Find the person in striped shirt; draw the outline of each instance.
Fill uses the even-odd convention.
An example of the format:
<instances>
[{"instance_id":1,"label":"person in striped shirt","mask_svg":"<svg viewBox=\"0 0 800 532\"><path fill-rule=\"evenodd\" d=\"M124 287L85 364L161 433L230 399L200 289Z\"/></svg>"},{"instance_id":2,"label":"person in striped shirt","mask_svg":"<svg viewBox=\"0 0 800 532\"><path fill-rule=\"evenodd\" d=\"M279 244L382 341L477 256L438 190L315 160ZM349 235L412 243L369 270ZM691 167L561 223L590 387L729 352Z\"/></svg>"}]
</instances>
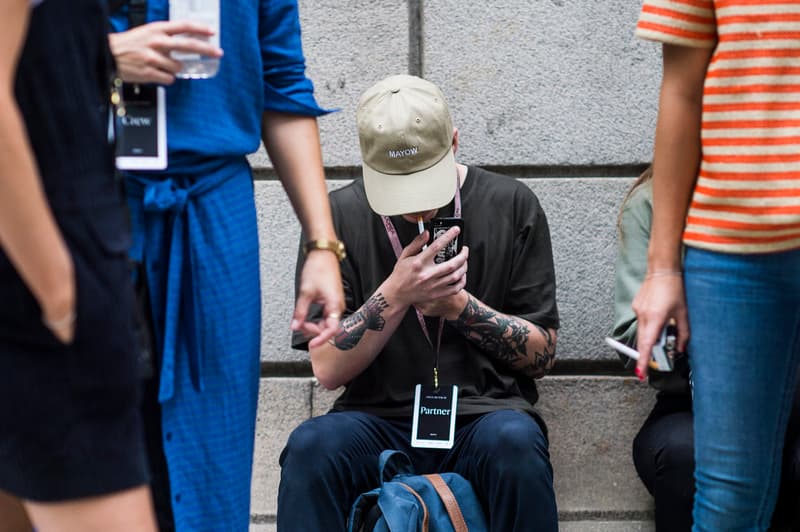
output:
<instances>
[{"instance_id":1,"label":"person in striped shirt","mask_svg":"<svg viewBox=\"0 0 800 532\"><path fill-rule=\"evenodd\" d=\"M642 356L636 371L644 379L650 351L667 319L677 319L680 350L688 349L694 382L695 475L694 530L767 530L773 510L780 478L782 446L800 354L800 0L645 0L636 30L637 37L663 42L663 75L656 135L653 184L654 212L646 278L632 305L639 321L638 343ZM686 255L681 261L681 243L686 245Z\"/></svg>"}]
</instances>

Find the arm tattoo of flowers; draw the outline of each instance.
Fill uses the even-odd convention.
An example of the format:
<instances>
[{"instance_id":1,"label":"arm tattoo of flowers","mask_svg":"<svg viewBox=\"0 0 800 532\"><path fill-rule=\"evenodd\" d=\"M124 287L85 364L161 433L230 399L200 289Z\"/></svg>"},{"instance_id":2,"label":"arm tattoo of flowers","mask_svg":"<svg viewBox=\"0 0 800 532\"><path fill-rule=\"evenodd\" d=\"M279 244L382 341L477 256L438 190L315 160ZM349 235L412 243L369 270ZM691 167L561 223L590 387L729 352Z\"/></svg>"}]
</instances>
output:
<instances>
[{"instance_id":1,"label":"arm tattoo of flowers","mask_svg":"<svg viewBox=\"0 0 800 532\"><path fill-rule=\"evenodd\" d=\"M379 331L384 329L385 324L385 320L382 316L382 311L389 306L382 294L378 293L369 298L359 310L346 318L341 322L339 331L332 340L331 343L340 350L349 350L355 347L368 329Z\"/></svg>"},{"instance_id":2,"label":"arm tattoo of flowers","mask_svg":"<svg viewBox=\"0 0 800 532\"><path fill-rule=\"evenodd\" d=\"M532 378L541 377L551 365L555 352L555 347L550 334L543 328L536 326L543 335L547 343L543 353L534 352L531 358L527 352L527 347L530 331L526 324L512 317L497 312L491 309L480 306L474 298L470 297L467 305L458 318L450 323L468 339L477 345L480 349L513 368Z\"/></svg>"}]
</instances>

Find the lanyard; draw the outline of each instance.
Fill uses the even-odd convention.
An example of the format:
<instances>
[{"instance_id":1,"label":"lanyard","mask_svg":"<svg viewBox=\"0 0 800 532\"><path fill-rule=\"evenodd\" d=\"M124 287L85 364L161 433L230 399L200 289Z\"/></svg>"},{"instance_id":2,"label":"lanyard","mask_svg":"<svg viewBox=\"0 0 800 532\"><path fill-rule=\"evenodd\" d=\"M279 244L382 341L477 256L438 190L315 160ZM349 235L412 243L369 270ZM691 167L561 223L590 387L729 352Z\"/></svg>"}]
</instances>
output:
<instances>
[{"instance_id":1,"label":"lanyard","mask_svg":"<svg viewBox=\"0 0 800 532\"><path fill-rule=\"evenodd\" d=\"M435 352L435 356L433 372L435 390L439 390L438 373L438 368L440 347L444 324L444 318L440 317L438 326L437 341L435 347L432 341L423 315L420 309L416 306L413 306L423 333L428 343ZM400 242L396 229L391 220L388 216L380 216L397 259L399 259L403 248ZM460 194L461 182L458 172L456 175L456 190L454 198L454 217L461 218L461 198Z\"/></svg>"}]
</instances>

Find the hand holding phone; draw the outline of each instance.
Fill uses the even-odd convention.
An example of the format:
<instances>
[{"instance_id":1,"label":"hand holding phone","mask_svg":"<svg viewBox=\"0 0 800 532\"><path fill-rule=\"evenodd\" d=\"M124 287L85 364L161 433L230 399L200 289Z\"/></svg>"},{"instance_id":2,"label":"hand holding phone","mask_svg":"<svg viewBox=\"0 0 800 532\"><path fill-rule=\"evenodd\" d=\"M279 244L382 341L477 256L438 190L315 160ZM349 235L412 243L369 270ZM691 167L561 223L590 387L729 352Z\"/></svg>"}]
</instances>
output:
<instances>
[{"instance_id":1,"label":"hand holding phone","mask_svg":"<svg viewBox=\"0 0 800 532\"><path fill-rule=\"evenodd\" d=\"M674 370L674 361L676 353L677 339L677 328L674 320L671 320L662 330L659 340L652 348L652 356L649 365L652 368L664 372L668 372ZM639 359L640 353L634 349L612 338L607 337L604 341L620 353L629 357L635 360Z\"/></svg>"},{"instance_id":2,"label":"hand holding phone","mask_svg":"<svg viewBox=\"0 0 800 532\"><path fill-rule=\"evenodd\" d=\"M452 227L457 226L460 228L459 234L449 243L440 250L434 258L434 262L438 264L449 260L457 255L461 252L463 239L464 223L463 219L452 217L444 217L440 218L434 218L430 220L431 228L428 245L445 233Z\"/></svg>"}]
</instances>

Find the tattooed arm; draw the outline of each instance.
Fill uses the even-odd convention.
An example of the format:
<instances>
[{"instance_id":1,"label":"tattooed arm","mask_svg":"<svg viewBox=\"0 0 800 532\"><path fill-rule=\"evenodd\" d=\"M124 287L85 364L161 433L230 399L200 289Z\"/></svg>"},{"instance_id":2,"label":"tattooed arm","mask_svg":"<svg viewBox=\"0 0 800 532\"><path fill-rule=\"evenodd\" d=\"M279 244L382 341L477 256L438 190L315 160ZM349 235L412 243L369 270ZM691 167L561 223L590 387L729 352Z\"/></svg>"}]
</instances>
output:
<instances>
[{"instance_id":1,"label":"tattooed arm","mask_svg":"<svg viewBox=\"0 0 800 532\"><path fill-rule=\"evenodd\" d=\"M324 387L331 390L347 383L369 366L383 348L402 320L408 306L401 304L387 292L385 282L356 312L342 319L338 330L332 339L326 344L310 349L311 360L314 374Z\"/></svg>"},{"instance_id":2,"label":"tattooed arm","mask_svg":"<svg viewBox=\"0 0 800 532\"><path fill-rule=\"evenodd\" d=\"M466 298L467 302L457 318L448 320L449 324L489 355L526 376L533 379L543 377L552 367L555 359L556 331L551 328L545 328L518 317L501 313L493 309L463 290L460 298Z\"/></svg>"},{"instance_id":3,"label":"tattooed arm","mask_svg":"<svg viewBox=\"0 0 800 532\"><path fill-rule=\"evenodd\" d=\"M410 306L449 297L461 291L466 280L468 249L466 245L456 257L442 264L435 264L434 259L436 253L458 234L458 228L451 228L446 234L422 251L427 241L427 232L418 236L404 249L389 276L356 312L342 320L338 330L328 344L310 348L312 368L316 377L325 388L334 389L349 382L368 367L381 351L396 330Z\"/></svg>"}]
</instances>

